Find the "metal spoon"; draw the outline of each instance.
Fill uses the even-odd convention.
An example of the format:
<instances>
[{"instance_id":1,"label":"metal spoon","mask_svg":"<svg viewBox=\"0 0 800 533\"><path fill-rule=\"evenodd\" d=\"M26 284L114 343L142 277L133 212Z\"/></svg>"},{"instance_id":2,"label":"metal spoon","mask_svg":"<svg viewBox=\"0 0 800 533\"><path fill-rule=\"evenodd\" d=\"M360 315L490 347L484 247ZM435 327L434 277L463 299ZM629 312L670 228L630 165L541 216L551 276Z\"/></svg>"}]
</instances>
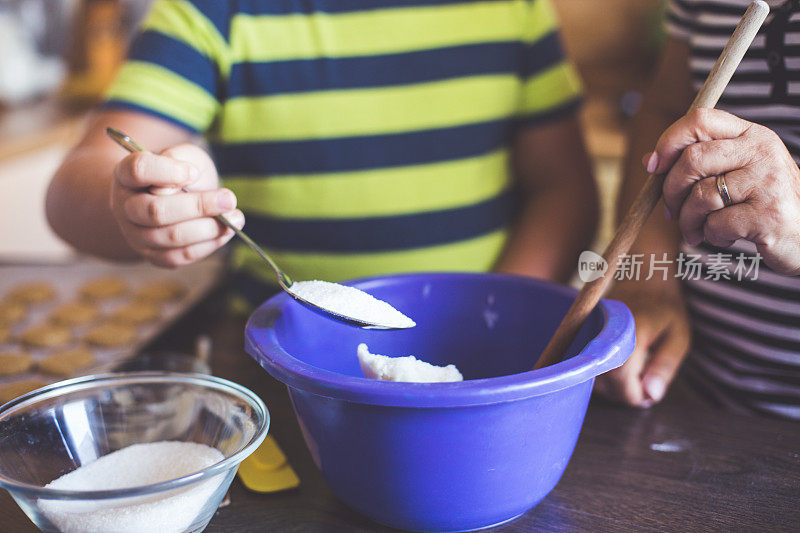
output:
<instances>
[{"instance_id":1,"label":"metal spoon","mask_svg":"<svg viewBox=\"0 0 800 533\"><path fill-rule=\"evenodd\" d=\"M406 327L376 323L341 314L319 306L293 293L290 289L294 282L260 246L242 231L235 226L223 215L216 215L216 220L229 228L264 260L276 274L279 286L295 300L315 312L323 316L365 329L393 330L400 329L406 329ZM106 134L119 145L130 152L146 151L127 134L113 128L107 127ZM184 192L189 192L184 188L180 188Z\"/></svg>"}]
</instances>

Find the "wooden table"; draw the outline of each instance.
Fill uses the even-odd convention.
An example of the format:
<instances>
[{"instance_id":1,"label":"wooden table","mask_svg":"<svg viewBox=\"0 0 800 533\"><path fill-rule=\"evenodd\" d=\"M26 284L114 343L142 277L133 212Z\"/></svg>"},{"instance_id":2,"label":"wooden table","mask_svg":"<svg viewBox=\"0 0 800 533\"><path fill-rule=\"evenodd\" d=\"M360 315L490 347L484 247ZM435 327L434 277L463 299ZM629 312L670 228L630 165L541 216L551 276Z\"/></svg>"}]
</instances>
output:
<instances>
[{"instance_id":1,"label":"wooden table","mask_svg":"<svg viewBox=\"0 0 800 533\"><path fill-rule=\"evenodd\" d=\"M593 399L573 458L557 488L537 507L518 520L490 531L508 533L540 531L755 531L800 531L800 423L739 416L704 407L680 381L662 404L646 411L615 407ZM327 488L304 445L283 385L270 378L243 350L243 320L227 315L218 294L157 341L155 348L190 350L195 336L206 331L214 338L214 373L252 389L264 399L272 416L270 432L285 452L302 481L300 489L268 496L250 493L236 480L230 489L232 504L219 510L206 531L213 532L264 532L297 533L332 532L388 532L394 530L376 525L347 508ZM0 531L9 532L37 531L5 491L0 496Z\"/></svg>"}]
</instances>

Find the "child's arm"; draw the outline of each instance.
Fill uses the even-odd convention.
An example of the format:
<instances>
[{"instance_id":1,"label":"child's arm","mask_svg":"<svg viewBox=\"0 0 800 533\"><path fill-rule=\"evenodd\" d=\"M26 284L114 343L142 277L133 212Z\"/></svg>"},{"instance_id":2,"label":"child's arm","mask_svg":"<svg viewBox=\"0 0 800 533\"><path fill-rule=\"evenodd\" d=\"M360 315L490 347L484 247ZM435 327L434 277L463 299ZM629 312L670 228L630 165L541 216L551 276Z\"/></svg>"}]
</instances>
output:
<instances>
[{"instance_id":1,"label":"child's arm","mask_svg":"<svg viewBox=\"0 0 800 533\"><path fill-rule=\"evenodd\" d=\"M642 254L646 262L652 255L660 260L665 252L672 261L668 277L653 276L651 280L629 280L617 282L609 297L622 300L631 308L636 322L636 343L634 352L623 366L599 377L595 390L610 398L633 406L648 406L662 399L688 350L690 342L690 329L679 280L674 276L675 258L679 250L680 240L676 222L667 220L663 207L657 206L631 249L630 254ZM648 174L641 158L653 150L661 133L686 110L693 96L688 66L689 48L687 43L671 37L665 45L662 55L645 96L642 108L634 120L629 135L629 146L619 196L618 206L620 218L625 214L644 184Z\"/></svg>"},{"instance_id":2,"label":"child's arm","mask_svg":"<svg viewBox=\"0 0 800 533\"><path fill-rule=\"evenodd\" d=\"M244 223L242 212L235 210L236 198L230 190L218 188L218 176L211 158L200 148L189 143L193 137L186 130L155 117L130 111L105 111L93 119L84 138L67 156L51 182L46 199L46 211L49 222L58 235L81 251L115 260L131 260L143 258L162 266L174 267L187 264L210 254L230 239L234 233L209 217L224 213L240 228ZM152 152L129 154L104 135L107 125L122 130ZM151 194L150 186L188 187L193 192L164 195Z\"/></svg>"},{"instance_id":3,"label":"child's arm","mask_svg":"<svg viewBox=\"0 0 800 533\"><path fill-rule=\"evenodd\" d=\"M577 117L573 116L537 127L530 127L518 132L513 147L513 167L517 181L524 196L521 210L504 254L497 268L501 271L566 282L576 267L579 254L589 246L597 223L598 210L596 189L589 160L584 145Z\"/></svg>"}]
</instances>

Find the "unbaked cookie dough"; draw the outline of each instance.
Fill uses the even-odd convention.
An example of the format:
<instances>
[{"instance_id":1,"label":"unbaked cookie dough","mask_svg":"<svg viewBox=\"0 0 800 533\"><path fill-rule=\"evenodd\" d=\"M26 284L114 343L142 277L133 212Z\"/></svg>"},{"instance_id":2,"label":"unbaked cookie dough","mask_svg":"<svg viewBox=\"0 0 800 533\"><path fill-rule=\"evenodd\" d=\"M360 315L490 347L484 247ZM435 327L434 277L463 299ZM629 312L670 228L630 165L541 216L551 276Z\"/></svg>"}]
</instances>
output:
<instances>
[{"instance_id":1,"label":"unbaked cookie dough","mask_svg":"<svg viewBox=\"0 0 800 533\"><path fill-rule=\"evenodd\" d=\"M23 320L27 314L27 309L25 305L19 302L11 301L6 302L0 302L0 326L10 326Z\"/></svg>"},{"instance_id":2,"label":"unbaked cookie dough","mask_svg":"<svg viewBox=\"0 0 800 533\"><path fill-rule=\"evenodd\" d=\"M173 301L181 298L186 292L186 287L179 282L172 280L161 280L144 284L136 293L137 299L153 302L160 302Z\"/></svg>"},{"instance_id":3,"label":"unbaked cookie dough","mask_svg":"<svg viewBox=\"0 0 800 533\"><path fill-rule=\"evenodd\" d=\"M22 332L19 337L20 341L29 346L36 347L55 347L63 345L69 342L72 338L72 334L69 328L53 324L41 324L29 328Z\"/></svg>"},{"instance_id":4,"label":"unbaked cookie dough","mask_svg":"<svg viewBox=\"0 0 800 533\"><path fill-rule=\"evenodd\" d=\"M5 352L0 352L0 375L10 375L22 373L30 369L33 364L33 358L29 353L21 351L9 351Z\"/></svg>"},{"instance_id":5,"label":"unbaked cookie dough","mask_svg":"<svg viewBox=\"0 0 800 533\"><path fill-rule=\"evenodd\" d=\"M146 301L137 301L128 304L114 311L109 320L117 324L128 325L139 325L157 320L160 316L160 312L157 305Z\"/></svg>"},{"instance_id":6,"label":"unbaked cookie dough","mask_svg":"<svg viewBox=\"0 0 800 533\"><path fill-rule=\"evenodd\" d=\"M84 338L85 341L93 345L103 347L115 347L131 343L136 337L136 328L132 326L108 322L100 325L90 330Z\"/></svg>"},{"instance_id":7,"label":"unbaked cookie dough","mask_svg":"<svg viewBox=\"0 0 800 533\"><path fill-rule=\"evenodd\" d=\"M79 291L82 298L93 301L116 298L125 294L128 290L127 284L120 278L113 276L103 276L90 281L84 284Z\"/></svg>"},{"instance_id":8,"label":"unbaked cookie dough","mask_svg":"<svg viewBox=\"0 0 800 533\"><path fill-rule=\"evenodd\" d=\"M26 305L44 303L52 300L56 297L56 292L54 288L50 283L42 281L36 281L22 284L17 286L9 293L8 297L11 301L21 303Z\"/></svg>"},{"instance_id":9,"label":"unbaked cookie dough","mask_svg":"<svg viewBox=\"0 0 800 533\"><path fill-rule=\"evenodd\" d=\"M72 326L86 324L96 319L99 314L98 308L93 303L77 302L67 303L60 306L53 311L50 316L50 320L55 324L66 326Z\"/></svg>"},{"instance_id":10,"label":"unbaked cookie dough","mask_svg":"<svg viewBox=\"0 0 800 533\"><path fill-rule=\"evenodd\" d=\"M24 380L1 384L0 385L0 403L6 403L24 394L45 386L47 384L40 380L32 379Z\"/></svg>"},{"instance_id":11,"label":"unbaked cookie dough","mask_svg":"<svg viewBox=\"0 0 800 533\"><path fill-rule=\"evenodd\" d=\"M95 360L93 353L89 348L83 347L78 347L52 353L38 362L37 366L40 371L48 374L62 376L68 376L73 374L77 371L93 363Z\"/></svg>"}]
</instances>

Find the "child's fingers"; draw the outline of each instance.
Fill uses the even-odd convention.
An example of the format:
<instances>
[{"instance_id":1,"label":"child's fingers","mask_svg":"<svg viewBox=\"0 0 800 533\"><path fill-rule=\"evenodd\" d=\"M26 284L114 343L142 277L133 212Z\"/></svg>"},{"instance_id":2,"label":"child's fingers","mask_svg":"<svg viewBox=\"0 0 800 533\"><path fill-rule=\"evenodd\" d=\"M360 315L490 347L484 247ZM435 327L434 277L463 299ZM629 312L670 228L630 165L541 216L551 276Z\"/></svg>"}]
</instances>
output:
<instances>
[{"instance_id":1,"label":"child's fingers","mask_svg":"<svg viewBox=\"0 0 800 533\"><path fill-rule=\"evenodd\" d=\"M175 268L187 265L204 258L211 254L228 242L233 235L233 231L228 231L222 236L211 240L193 244L183 247L163 250L147 249L140 251L147 260L156 265L168 268Z\"/></svg>"},{"instance_id":2,"label":"child's fingers","mask_svg":"<svg viewBox=\"0 0 800 533\"><path fill-rule=\"evenodd\" d=\"M182 247L201 242L212 240L225 235L232 231L212 218L204 217L181 222L167 226L155 227L129 226L127 233L128 238L139 248L165 249ZM245 219L241 211L237 210L224 214L239 230L243 227Z\"/></svg>"},{"instance_id":3,"label":"child's fingers","mask_svg":"<svg viewBox=\"0 0 800 533\"><path fill-rule=\"evenodd\" d=\"M125 157L114 169L115 180L122 186L131 189L144 189L152 186L161 187L181 187L188 186L199 178L199 169L193 164L148 152L136 152Z\"/></svg>"},{"instance_id":4,"label":"child's fingers","mask_svg":"<svg viewBox=\"0 0 800 533\"><path fill-rule=\"evenodd\" d=\"M641 406L645 399L641 385L640 376L648 350L643 344L641 334L637 330L637 341L635 350L623 366L597 377L597 389L602 395L612 400L632 406Z\"/></svg>"},{"instance_id":5,"label":"child's fingers","mask_svg":"<svg viewBox=\"0 0 800 533\"><path fill-rule=\"evenodd\" d=\"M667 333L653 352L642 377L642 387L649 400L653 402L658 402L662 400L677 371L688 352L690 337L689 331L681 324L675 324Z\"/></svg>"},{"instance_id":6,"label":"child's fingers","mask_svg":"<svg viewBox=\"0 0 800 533\"><path fill-rule=\"evenodd\" d=\"M632 406L649 407L661 400L663 394L682 360L688 346L688 326L682 321L674 310L656 305L648 308L632 307L636 324L636 340L633 353L623 366L598 377L598 381L604 381L602 391L607 397ZM677 352L681 352L679 357L673 357Z\"/></svg>"},{"instance_id":7,"label":"child's fingers","mask_svg":"<svg viewBox=\"0 0 800 533\"><path fill-rule=\"evenodd\" d=\"M160 155L179 161L183 161L195 166L199 170L200 176L194 187L203 184L198 189L204 189L216 188L218 183L218 177L215 165L209 154L197 145L189 143L184 143L170 147L162 151ZM214 186L204 186L208 184Z\"/></svg>"},{"instance_id":8,"label":"child's fingers","mask_svg":"<svg viewBox=\"0 0 800 533\"><path fill-rule=\"evenodd\" d=\"M618 402L632 406L642 406L645 400L640 381L641 356L632 356L623 366L615 370L608 376L607 389L607 397Z\"/></svg>"},{"instance_id":9,"label":"child's fingers","mask_svg":"<svg viewBox=\"0 0 800 533\"><path fill-rule=\"evenodd\" d=\"M233 210L236 206L236 198L232 191L224 188L210 191L178 193L171 195L156 195L145 193L135 194L127 198L123 204L125 214L129 221L139 226L156 227L172 225L184 221L223 214Z\"/></svg>"}]
</instances>

